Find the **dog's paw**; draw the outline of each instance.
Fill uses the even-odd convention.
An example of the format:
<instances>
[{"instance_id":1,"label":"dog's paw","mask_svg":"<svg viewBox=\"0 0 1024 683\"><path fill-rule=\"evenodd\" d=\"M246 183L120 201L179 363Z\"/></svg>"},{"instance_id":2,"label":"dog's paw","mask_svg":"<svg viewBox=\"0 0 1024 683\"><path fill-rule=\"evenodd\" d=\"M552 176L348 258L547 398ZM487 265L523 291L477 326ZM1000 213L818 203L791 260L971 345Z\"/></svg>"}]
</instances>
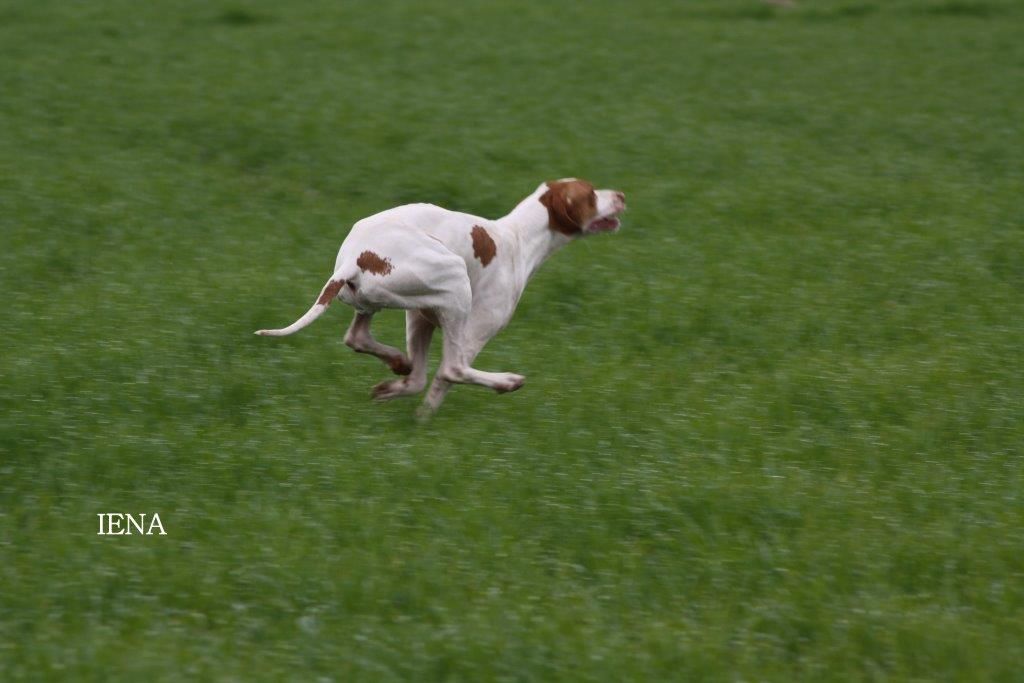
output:
<instances>
[{"instance_id":1,"label":"dog's paw","mask_svg":"<svg viewBox=\"0 0 1024 683\"><path fill-rule=\"evenodd\" d=\"M430 421L437 409L426 404L422 404L415 410L415 419L417 423L424 424Z\"/></svg>"},{"instance_id":2,"label":"dog's paw","mask_svg":"<svg viewBox=\"0 0 1024 683\"><path fill-rule=\"evenodd\" d=\"M525 377L511 373L504 373L504 377L494 388L497 393L506 393L515 391L521 388L525 382Z\"/></svg>"},{"instance_id":3,"label":"dog's paw","mask_svg":"<svg viewBox=\"0 0 1024 683\"><path fill-rule=\"evenodd\" d=\"M405 355L400 355L388 359L387 363L394 374L405 376L409 375L412 371L412 363Z\"/></svg>"},{"instance_id":4,"label":"dog's paw","mask_svg":"<svg viewBox=\"0 0 1024 683\"><path fill-rule=\"evenodd\" d=\"M386 401L400 397L413 395L419 393L419 389L411 385L407 378L398 379L381 382L374 386L371 392L372 399L376 401Z\"/></svg>"}]
</instances>

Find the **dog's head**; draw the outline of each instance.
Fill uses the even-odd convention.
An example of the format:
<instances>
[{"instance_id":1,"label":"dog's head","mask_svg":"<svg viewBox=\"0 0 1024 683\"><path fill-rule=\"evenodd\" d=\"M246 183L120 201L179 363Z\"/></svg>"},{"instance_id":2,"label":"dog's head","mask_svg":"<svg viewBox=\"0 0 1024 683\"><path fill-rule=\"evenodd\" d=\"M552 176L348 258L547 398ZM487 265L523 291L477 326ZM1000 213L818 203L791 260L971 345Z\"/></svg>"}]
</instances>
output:
<instances>
[{"instance_id":1,"label":"dog's head","mask_svg":"<svg viewBox=\"0 0 1024 683\"><path fill-rule=\"evenodd\" d=\"M577 179L564 179L556 181L550 181L541 186L539 200L548 210L549 225L552 229L571 237L581 236L603 232L613 232L618 230L620 226L619 216L626 208L625 197L622 192L606 189L596 190L592 184L586 181Z\"/></svg>"}]
</instances>

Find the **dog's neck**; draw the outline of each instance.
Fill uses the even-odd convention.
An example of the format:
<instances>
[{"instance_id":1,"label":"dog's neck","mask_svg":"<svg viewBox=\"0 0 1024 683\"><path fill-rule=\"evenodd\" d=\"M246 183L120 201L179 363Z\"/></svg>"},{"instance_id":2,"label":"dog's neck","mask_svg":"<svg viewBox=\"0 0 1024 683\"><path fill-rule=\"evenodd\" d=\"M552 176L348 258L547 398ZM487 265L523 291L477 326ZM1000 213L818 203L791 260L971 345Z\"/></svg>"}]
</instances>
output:
<instances>
[{"instance_id":1,"label":"dog's neck","mask_svg":"<svg viewBox=\"0 0 1024 683\"><path fill-rule=\"evenodd\" d=\"M497 220L496 224L505 229L517 244L516 270L523 278L523 286L550 255L571 241L570 237L550 227L548 210L540 201L540 197L543 192L543 187L521 201L509 214Z\"/></svg>"}]
</instances>

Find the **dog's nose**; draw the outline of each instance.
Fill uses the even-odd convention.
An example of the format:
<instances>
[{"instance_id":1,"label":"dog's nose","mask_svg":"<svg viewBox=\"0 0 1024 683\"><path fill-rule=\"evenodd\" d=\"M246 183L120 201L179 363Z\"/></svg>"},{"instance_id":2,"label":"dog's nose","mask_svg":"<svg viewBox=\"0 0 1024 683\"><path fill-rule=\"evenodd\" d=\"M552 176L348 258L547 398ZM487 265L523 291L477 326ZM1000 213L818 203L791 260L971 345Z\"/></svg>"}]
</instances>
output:
<instances>
[{"instance_id":1,"label":"dog's nose","mask_svg":"<svg viewBox=\"0 0 1024 683\"><path fill-rule=\"evenodd\" d=\"M616 204L620 207L625 208L625 197L624 193L619 191L615 191L614 194Z\"/></svg>"}]
</instances>

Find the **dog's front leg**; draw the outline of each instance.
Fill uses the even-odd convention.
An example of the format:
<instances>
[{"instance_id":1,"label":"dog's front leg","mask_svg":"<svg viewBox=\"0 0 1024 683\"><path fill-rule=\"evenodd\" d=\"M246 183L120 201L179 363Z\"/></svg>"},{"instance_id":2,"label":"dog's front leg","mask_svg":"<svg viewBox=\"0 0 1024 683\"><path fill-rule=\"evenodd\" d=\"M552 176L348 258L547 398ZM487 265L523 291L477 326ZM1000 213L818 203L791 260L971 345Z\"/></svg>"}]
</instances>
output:
<instances>
[{"instance_id":1,"label":"dog's front leg","mask_svg":"<svg viewBox=\"0 0 1024 683\"><path fill-rule=\"evenodd\" d=\"M451 383L441 378L440 373L436 373L434 377L423 403L417 408L416 417L420 420L424 420L430 418L437 410L443 402L447 394L451 387Z\"/></svg>"},{"instance_id":2,"label":"dog's front leg","mask_svg":"<svg viewBox=\"0 0 1024 683\"><path fill-rule=\"evenodd\" d=\"M408 353L412 368L411 373L406 377L378 383L373 389L372 395L375 400L382 401L416 394L423 390L426 385L428 354L430 345L435 327L435 323L420 311L411 309L406 311L406 330Z\"/></svg>"},{"instance_id":3,"label":"dog's front leg","mask_svg":"<svg viewBox=\"0 0 1024 683\"><path fill-rule=\"evenodd\" d=\"M458 314L442 313L440 317L444 335L444 349L441 364L424 401L417 412L419 418L429 417L437 410L443 401L452 383L476 384L490 388L500 393L515 391L523 386L525 378L519 374L487 372L476 369L470 366L485 345L504 325L504 318L497 317L484 306L474 306L473 314L468 317Z\"/></svg>"}]
</instances>

